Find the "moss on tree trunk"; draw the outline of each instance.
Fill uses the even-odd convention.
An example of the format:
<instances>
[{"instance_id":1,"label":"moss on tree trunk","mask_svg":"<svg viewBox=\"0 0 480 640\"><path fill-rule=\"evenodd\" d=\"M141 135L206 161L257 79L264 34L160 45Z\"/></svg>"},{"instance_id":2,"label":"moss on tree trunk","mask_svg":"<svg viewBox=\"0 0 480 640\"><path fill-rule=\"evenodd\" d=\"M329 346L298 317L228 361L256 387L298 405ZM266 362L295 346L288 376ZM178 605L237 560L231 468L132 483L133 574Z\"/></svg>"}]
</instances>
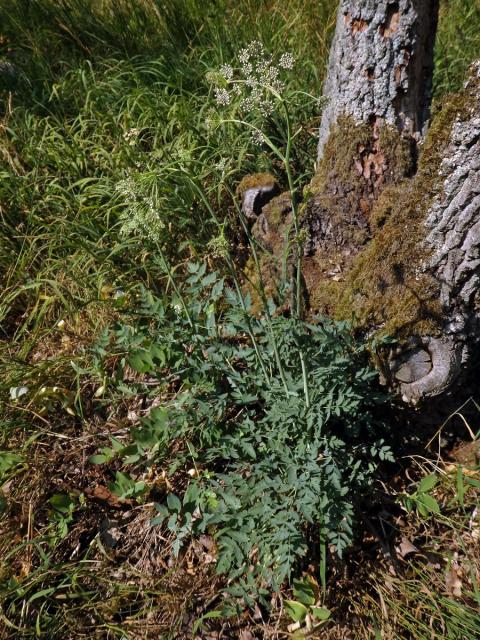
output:
<instances>
[{"instance_id":1,"label":"moss on tree trunk","mask_svg":"<svg viewBox=\"0 0 480 640\"><path fill-rule=\"evenodd\" d=\"M445 100L421 148L417 171L412 177L408 176L409 167L393 132L386 146L387 166L391 167L362 223L355 224L354 211L361 217L363 209L352 206L343 196L342 178L336 177L338 166L356 198L365 184L358 167L358 151L351 156L351 145L347 149L351 165L345 158L343 140L349 139L357 146L359 139L351 122L339 120L326 145L321 165L312 183L312 192L306 207L313 235L331 226L330 231L311 241L319 248L304 259L311 308L341 319L353 317L364 331L381 333L403 339L415 351L428 340L439 339L456 353L452 366L459 368L478 335L480 258L480 108L480 79L477 65L463 92ZM331 182L341 185L335 193ZM440 387L423 394L440 392ZM405 395L411 390L403 383Z\"/></svg>"},{"instance_id":2,"label":"moss on tree trunk","mask_svg":"<svg viewBox=\"0 0 480 640\"><path fill-rule=\"evenodd\" d=\"M472 346L478 341L480 318L480 220L480 66L473 66L471 77L461 93L445 99L425 138L428 119L438 0L341 0L324 95L326 102L321 124L317 172L305 192L301 212L303 243L302 269L309 309L339 319L355 318L358 326L368 335L387 334L398 339L400 347L381 364L385 374L409 401L436 395L450 388L467 360ZM260 259L263 278L270 293L274 293L274 283L286 269L286 237L291 225L288 195L282 194L264 206L253 224L254 235L267 250Z\"/></svg>"}]
</instances>

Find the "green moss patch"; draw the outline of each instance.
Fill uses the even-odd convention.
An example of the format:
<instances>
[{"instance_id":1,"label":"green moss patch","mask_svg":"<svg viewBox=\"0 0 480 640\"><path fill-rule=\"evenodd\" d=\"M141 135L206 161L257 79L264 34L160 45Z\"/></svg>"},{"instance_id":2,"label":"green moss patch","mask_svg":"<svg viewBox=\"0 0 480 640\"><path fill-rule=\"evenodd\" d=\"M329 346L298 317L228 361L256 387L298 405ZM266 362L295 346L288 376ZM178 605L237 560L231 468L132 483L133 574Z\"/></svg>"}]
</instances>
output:
<instances>
[{"instance_id":1,"label":"green moss patch","mask_svg":"<svg viewBox=\"0 0 480 640\"><path fill-rule=\"evenodd\" d=\"M274 187L278 188L278 184L276 178L272 174L263 172L265 173L257 173L246 175L240 182L237 188L237 195L241 196L245 192L250 189L261 187Z\"/></svg>"},{"instance_id":2,"label":"green moss patch","mask_svg":"<svg viewBox=\"0 0 480 640\"><path fill-rule=\"evenodd\" d=\"M425 234L424 221L431 204L442 188L440 166L450 139L452 125L456 120L468 117L473 98L471 85L463 94L450 96L436 115L423 147L416 175L412 178L404 177L407 166L402 146L394 143L390 156L397 158L391 185L382 190L371 211L369 222L370 240L356 254L337 282L332 283L331 278L318 280L310 293L312 306L318 310L326 311L337 318L349 318L354 316L360 325L369 329L379 329L388 335L437 334L442 329L442 311L440 303L438 283L427 273L420 273L421 263L429 258L423 241ZM351 143L347 148L337 147L346 154L352 153ZM344 159L336 165L348 169ZM333 133L333 141L338 140L338 131ZM325 168L319 182L324 182Z\"/></svg>"}]
</instances>

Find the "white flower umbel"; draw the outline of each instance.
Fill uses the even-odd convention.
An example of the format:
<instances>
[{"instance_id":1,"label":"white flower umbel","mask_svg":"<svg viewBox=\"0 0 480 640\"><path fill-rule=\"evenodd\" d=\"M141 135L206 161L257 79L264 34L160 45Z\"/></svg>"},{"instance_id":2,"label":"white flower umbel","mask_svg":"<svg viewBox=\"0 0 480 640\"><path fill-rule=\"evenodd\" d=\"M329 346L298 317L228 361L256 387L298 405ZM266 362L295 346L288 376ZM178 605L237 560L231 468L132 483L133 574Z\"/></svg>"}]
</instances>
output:
<instances>
[{"instance_id":1,"label":"white flower umbel","mask_svg":"<svg viewBox=\"0 0 480 640\"><path fill-rule=\"evenodd\" d=\"M254 143L260 146L262 145L266 142L266 138L264 134L260 130L256 129L254 131L253 129L251 136Z\"/></svg>"},{"instance_id":2,"label":"white flower umbel","mask_svg":"<svg viewBox=\"0 0 480 640\"><path fill-rule=\"evenodd\" d=\"M285 53L280 57L279 66L284 69L289 70L293 69L294 63L294 58L292 54L290 53Z\"/></svg>"},{"instance_id":3,"label":"white flower umbel","mask_svg":"<svg viewBox=\"0 0 480 640\"><path fill-rule=\"evenodd\" d=\"M216 85L214 89L215 99L218 105L224 107L230 105L236 97L241 97L240 108L245 113L257 111L265 118L273 114L275 98L279 99L285 89L285 83L281 76L283 70L292 70L294 62L292 54L284 53L277 62L266 52L262 42L254 41L239 52L238 61L239 65L235 68L230 65L223 65L218 73L209 73L207 78Z\"/></svg>"},{"instance_id":4,"label":"white flower umbel","mask_svg":"<svg viewBox=\"0 0 480 640\"><path fill-rule=\"evenodd\" d=\"M220 87L215 87L215 97L217 104L222 105L220 106L225 106L229 105L231 101L231 97L230 94L226 88Z\"/></svg>"},{"instance_id":5,"label":"white flower umbel","mask_svg":"<svg viewBox=\"0 0 480 640\"><path fill-rule=\"evenodd\" d=\"M161 236L161 231L166 227L159 213L160 205L158 198L154 198L151 194L131 177L117 183L116 190L124 198L125 209L121 216L122 225L120 231L121 235L129 235L133 233L139 233L150 237L151 239L156 240Z\"/></svg>"},{"instance_id":6,"label":"white flower umbel","mask_svg":"<svg viewBox=\"0 0 480 640\"><path fill-rule=\"evenodd\" d=\"M141 132L142 131L138 128L132 128L123 133L123 138L129 145L133 146L136 142Z\"/></svg>"}]
</instances>

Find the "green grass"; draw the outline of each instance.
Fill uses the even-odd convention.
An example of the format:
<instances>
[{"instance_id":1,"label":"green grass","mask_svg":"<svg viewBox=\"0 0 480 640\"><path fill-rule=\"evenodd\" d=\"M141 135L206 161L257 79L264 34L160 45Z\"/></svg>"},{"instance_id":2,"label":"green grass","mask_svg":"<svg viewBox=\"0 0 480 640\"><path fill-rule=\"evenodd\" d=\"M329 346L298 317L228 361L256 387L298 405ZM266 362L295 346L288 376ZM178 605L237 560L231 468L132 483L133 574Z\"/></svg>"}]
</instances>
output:
<instances>
[{"instance_id":1,"label":"green grass","mask_svg":"<svg viewBox=\"0 0 480 640\"><path fill-rule=\"evenodd\" d=\"M479 488L478 465L473 463L469 465L442 465L438 483L432 492L440 506L440 513L434 517L413 513L403 515L408 522L403 527L401 540L407 553L398 559L394 566L371 574L369 578L369 588L356 608L364 613L371 624L363 629L366 634L373 629L381 629L384 640L393 640L398 637L422 640L472 640L480 635L480 609L478 535L479 530L478 509Z\"/></svg>"},{"instance_id":2,"label":"green grass","mask_svg":"<svg viewBox=\"0 0 480 640\"><path fill-rule=\"evenodd\" d=\"M123 204L116 187L128 175L149 181L147 188L155 192L155 203L164 210L166 228L164 240L176 262L204 251L206 240L211 238L212 226L201 204L170 169L180 166L196 178L226 218L231 211L223 193L217 193L219 161L226 161L225 171L233 190L240 177L251 170L272 169L268 157L258 153L247 133L227 124L213 134L206 127L208 116L215 104L206 74L233 58L236 50L256 35L273 51L282 51L292 44L299 59L296 87L318 94L333 12L320 3L308 5L311 50L324 57L319 61L310 53L304 38L300 51L294 43L301 27L295 5L269 10L269 2L261 7L256 33L251 32L254 4L237 5L213 4L207 17L196 2L172 2L166 15L152 2L119 5L121 10L111 11L108 3L84 3L14 2L2 11L2 31L21 73L11 103L4 99L5 113L0 134L2 141L1 192L1 229L0 268L5 273L0 315L5 339L20 346L16 354L22 361L30 357L33 347L54 330L55 323L62 318L74 332L95 333L104 314L103 289L127 288L139 280L154 288L161 276L151 244L119 238L119 219ZM311 171L315 142L315 108L299 101L292 119L306 130L294 167L301 176ZM127 139L131 129L139 130L139 137ZM221 11L227 11L225 20L218 19ZM314 29L317 22L323 32Z\"/></svg>"},{"instance_id":3,"label":"green grass","mask_svg":"<svg viewBox=\"0 0 480 640\"><path fill-rule=\"evenodd\" d=\"M478 28L480 21L480 0L440 0L440 18L435 47L435 62L434 95L435 100L440 100L446 93L459 90L462 86L469 66L480 57L480 36Z\"/></svg>"},{"instance_id":4,"label":"green grass","mask_svg":"<svg viewBox=\"0 0 480 640\"><path fill-rule=\"evenodd\" d=\"M122 637L134 617L140 630L152 609L162 620L170 609L200 618L205 609L194 603L187 606L176 591L174 608L170 599L172 586L153 578L143 601L139 593L141 579L136 568L121 582L110 565L98 572L100 584L93 585L88 565L64 559L65 547L49 544L52 526L47 499L63 488L63 464L70 460L72 470L78 467L78 453L91 454L102 440L105 421L113 432L125 430L131 399L126 399L109 413L92 398L95 389L78 367L89 368L88 348L102 328L113 323L123 311L118 291L131 292L140 282L157 294L169 290L154 242L120 235L125 207L118 185L130 175L143 195L161 209L166 232L161 245L180 272L188 259L206 258L213 266L217 261L213 240L218 233L201 201L179 174L179 167L200 185L212 207L226 223L226 236L233 252L243 252L230 193L245 174L255 171L272 171L285 187L284 171L252 142L248 132L228 124L212 132L206 125L216 106L207 74L232 61L243 45L258 37L274 55L290 50L298 61L287 91L301 90L320 96L335 16L335 4L329 0L173 0L164 3L159 0L0 0L0 60L12 60L20 74L0 89L0 358L0 450L13 450L21 456L21 462L6 469L0 481L8 489L0 520L4 613L12 625L4 637L37 637L43 630L52 639L79 633L78 620L85 620L84 637L91 637L93 624L104 637ZM461 87L468 65L480 55L479 0L444 0L436 50L435 99ZM313 169L319 113L316 104L304 99L296 101L292 117L298 135L293 162L294 181L305 185ZM29 389L21 410L9 397L10 388L24 385ZM277 142L283 138L282 122L274 117L268 122L268 132ZM152 629L152 633L167 633L169 623ZM202 601L201 582L193 600ZM93 554L103 553L96 540ZM84 511L79 507L79 532ZM99 474L91 482L106 481Z\"/></svg>"}]
</instances>

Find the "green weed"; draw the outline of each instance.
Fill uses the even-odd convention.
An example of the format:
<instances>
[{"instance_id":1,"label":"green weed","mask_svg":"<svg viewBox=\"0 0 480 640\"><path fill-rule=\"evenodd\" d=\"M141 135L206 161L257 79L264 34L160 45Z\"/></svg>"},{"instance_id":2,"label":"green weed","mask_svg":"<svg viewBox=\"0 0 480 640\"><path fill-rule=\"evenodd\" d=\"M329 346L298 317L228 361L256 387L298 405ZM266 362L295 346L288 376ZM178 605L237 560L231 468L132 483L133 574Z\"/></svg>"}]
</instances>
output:
<instances>
[{"instance_id":1,"label":"green weed","mask_svg":"<svg viewBox=\"0 0 480 640\"><path fill-rule=\"evenodd\" d=\"M446 93L458 91L463 85L468 67L480 57L480 35L477 27L480 22L480 2L476 0L441 0L440 5L440 17L435 46L434 98L439 101Z\"/></svg>"},{"instance_id":2,"label":"green weed","mask_svg":"<svg viewBox=\"0 0 480 640\"><path fill-rule=\"evenodd\" d=\"M184 287L178 291L184 301L183 308L174 300L154 298L145 291L136 303L137 312L130 323L116 328L109 351L122 356L109 381L114 390L116 380L124 381L127 365L160 381L166 376L166 388L159 382L152 390L157 397L165 397L172 378L180 392L146 417L123 448L104 449L95 462L107 461L116 456L133 466L137 475L146 466L168 464L168 476L177 475L177 483L186 488L182 499L170 492L165 505L159 504L155 525L168 518L167 528L175 534L174 555L194 536L210 533L218 543L217 570L236 580L229 590L253 605L254 598L280 588L308 551L307 541L316 529L340 555L353 539L355 503L371 483L378 461L391 459L391 452L378 435L381 429L371 410L382 398L371 386L376 374L365 364L366 346L356 343L348 325L328 323L308 324L299 319L277 316L274 302L268 300L268 311L261 318L252 315L247 296L225 287L224 279L214 273L206 273L205 265L189 263L189 276ZM307 365L306 379L300 363L303 357ZM126 392L122 381L119 393Z\"/></svg>"}]
</instances>

